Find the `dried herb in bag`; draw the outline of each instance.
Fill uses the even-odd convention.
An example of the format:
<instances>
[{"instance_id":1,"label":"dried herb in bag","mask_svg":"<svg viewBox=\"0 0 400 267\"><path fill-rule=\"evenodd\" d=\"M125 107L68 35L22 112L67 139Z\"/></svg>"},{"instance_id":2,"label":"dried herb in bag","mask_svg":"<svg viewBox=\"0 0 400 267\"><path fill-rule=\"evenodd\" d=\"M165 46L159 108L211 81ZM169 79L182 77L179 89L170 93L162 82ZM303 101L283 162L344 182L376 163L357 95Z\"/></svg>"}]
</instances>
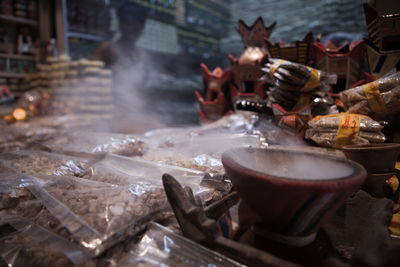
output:
<instances>
[{"instance_id":1,"label":"dried herb in bag","mask_svg":"<svg viewBox=\"0 0 400 267\"><path fill-rule=\"evenodd\" d=\"M340 97L347 112L367 115L377 119L386 119L388 115L395 114L400 112L400 72L398 72L387 76L383 77L375 81L353 88L344 91L340 93Z\"/></svg>"},{"instance_id":2,"label":"dried herb in bag","mask_svg":"<svg viewBox=\"0 0 400 267\"><path fill-rule=\"evenodd\" d=\"M305 134L305 138L313 140L317 144L322 146L339 148L345 145L354 144L359 144L380 143L385 141L386 139L384 135L381 131L383 127L379 123L364 115L345 113L338 114L335 114L323 116L318 116L308 122L308 128Z\"/></svg>"}]
</instances>

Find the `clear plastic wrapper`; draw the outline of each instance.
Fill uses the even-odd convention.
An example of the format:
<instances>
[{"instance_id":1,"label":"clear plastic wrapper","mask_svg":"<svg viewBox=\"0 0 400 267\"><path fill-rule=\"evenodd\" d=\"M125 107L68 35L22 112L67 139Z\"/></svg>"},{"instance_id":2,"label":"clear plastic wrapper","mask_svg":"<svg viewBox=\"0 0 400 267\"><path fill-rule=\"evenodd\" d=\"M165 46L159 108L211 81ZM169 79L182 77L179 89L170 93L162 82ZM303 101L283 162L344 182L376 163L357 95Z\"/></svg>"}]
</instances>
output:
<instances>
[{"instance_id":1,"label":"clear plastic wrapper","mask_svg":"<svg viewBox=\"0 0 400 267\"><path fill-rule=\"evenodd\" d=\"M370 116L374 118L383 119L388 115L395 114L400 112L400 72L396 72L396 73L383 77L373 82L346 90L340 93L340 97L343 102L345 108L348 112L362 114Z\"/></svg>"},{"instance_id":2,"label":"clear plastic wrapper","mask_svg":"<svg viewBox=\"0 0 400 267\"><path fill-rule=\"evenodd\" d=\"M24 123L18 123L3 127L0 133L0 152L6 152L17 151L31 147L35 144L43 142L48 140L52 138L56 132L56 130L51 128L45 127L41 127Z\"/></svg>"},{"instance_id":3,"label":"clear plastic wrapper","mask_svg":"<svg viewBox=\"0 0 400 267\"><path fill-rule=\"evenodd\" d=\"M305 138L313 140L317 144L322 146L339 148L347 144L359 144L380 143L386 140L384 134L380 131L384 128L381 124L364 115L344 113L339 114L334 114L323 116L318 116L308 122L308 128L305 133Z\"/></svg>"},{"instance_id":4,"label":"clear plastic wrapper","mask_svg":"<svg viewBox=\"0 0 400 267\"><path fill-rule=\"evenodd\" d=\"M91 252L92 255L98 255L107 248L126 237L126 235L133 234L142 229L148 221L155 218L155 216L168 207L168 203L163 195L164 193L162 189L150 184L141 184L139 190L135 185L122 187L123 186L113 186L109 184L90 181L84 179L64 176L62 177L52 177L51 181L44 182L40 179L34 179L34 184L28 188L35 196L49 211L55 217L56 217L82 247Z\"/></svg>"},{"instance_id":5,"label":"clear plastic wrapper","mask_svg":"<svg viewBox=\"0 0 400 267\"><path fill-rule=\"evenodd\" d=\"M90 255L83 251L76 245L28 220L18 216L12 215L4 215L0 223L10 225L16 229L16 231L0 239L0 257L6 262L8 266L70 266L74 264L82 266L90 266L90 264L85 264L90 257Z\"/></svg>"},{"instance_id":6,"label":"clear plastic wrapper","mask_svg":"<svg viewBox=\"0 0 400 267\"><path fill-rule=\"evenodd\" d=\"M31 192L25 187L30 184L30 180L0 165L0 211L10 210L18 206L22 202L29 200L34 199L34 197Z\"/></svg>"},{"instance_id":7,"label":"clear plastic wrapper","mask_svg":"<svg viewBox=\"0 0 400 267\"><path fill-rule=\"evenodd\" d=\"M147 266L162 267L173 266L175 267L182 266L243 266L235 261L208 249L187 239L156 223L152 223L148 228L146 232L138 244L131 247L128 254L117 261L117 266Z\"/></svg>"},{"instance_id":8,"label":"clear plastic wrapper","mask_svg":"<svg viewBox=\"0 0 400 267\"><path fill-rule=\"evenodd\" d=\"M142 157L144 159L187 168L212 173L223 174L224 170L220 159L223 152L232 147L247 146L257 147L262 145L262 143L259 136L242 133L237 134L227 133L220 134L197 135L178 139L174 139L162 146L157 147L153 147L147 150Z\"/></svg>"},{"instance_id":9,"label":"clear plastic wrapper","mask_svg":"<svg viewBox=\"0 0 400 267\"><path fill-rule=\"evenodd\" d=\"M107 155L104 159L91 166L86 174L82 178L88 179L94 181L98 181L115 185L120 185L134 187L136 191L142 191L141 186L148 184L162 188L162 182L160 178L164 173L168 173L178 179L182 184L191 188L193 192L204 204L221 198L231 190L231 183L224 180L221 176L207 175L201 171L150 161L138 158L131 158L115 155Z\"/></svg>"},{"instance_id":10,"label":"clear plastic wrapper","mask_svg":"<svg viewBox=\"0 0 400 267\"><path fill-rule=\"evenodd\" d=\"M336 130L339 128L340 120L339 116L323 116L318 119L310 120L307 125L311 128L315 129L319 129L325 131L332 130ZM372 132L380 132L384 127L378 122L368 117L364 116L363 115L360 119L360 129L361 131Z\"/></svg>"},{"instance_id":11,"label":"clear plastic wrapper","mask_svg":"<svg viewBox=\"0 0 400 267\"><path fill-rule=\"evenodd\" d=\"M160 147L167 147L176 142L190 138L195 137L201 136L203 137L212 135L213 136L220 134L237 134L244 133L248 132L248 128L251 123L251 114L249 113L243 112L225 116L215 122L208 124L200 126L195 127L175 128L167 128L150 131L144 134L143 139L150 149Z\"/></svg>"},{"instance_id":12,"label":"clear plastic wrapper","mask_svg":"<svg viewBox=\"0 0 400 267\"><path fill-rule=\"evenodd\" d=\"M323 88L324 90L329 89L329 85L336 84L337 80L337 76L332 74L327 73L301 64L288 61L280 59L269 58L265 68L263 70L268 74L265 78L272 81L278 87L284 90L293 91L301 91L305 92Z\"/></svg>"},{"instance_id":13,"label":"clear plastic wrapper","mask_svg":"<svg viewBox=\"0 0 400 267\"><path fill-rule=\"evenodd\" d=\"M135 136L121 134L117 134L93 132L82 132L78 131L72 132L61 132L54 138L44 144L54 150L67 150L79 152L94 153L111 153L128 156L138 156L142 155L145 144Z\"/></svg>"},{"instance_id":14,"label":"clear plastic wrapper","mask_svg":"<svg viewBox=\"0 0 400 267\"><path fill-rule=\"evenodd\" d=\"M20 173L34 175L66 175L77 176L84 173L89 166L102 157L88 154L65 155L57 153L53 153L41 151L31 151L27 150L24 151L5 153L0 154L0 161L6 166Z\"/></svg>"},{"instance_id":15,"label":"clear plastic wrapper","mask_svg":"<svg viewBox=\"0 0 400 267\"><path fill-rule=\"evenodd\" d=\"M300 64L281 59L269 58L267 63L263 69L267 73L261 78L274 86L273 90L270 91L268 95L268 103L276 103L288 111L293 109L297 111L306 105L311 103L313 99L324 97L327 91L330 89L331 85L336 84L337 80L337 76Z\"/></svg>"},{"instance_id":16,"label":"clear plastic wrapper","mask_svg":"<svg viewBox=\"0 0 400 267\"><path fill-rule=\"evenodd\" d=\"M79 114L69 114L63 115L45 116L35 117L30 120L26 122L20 123L26 126L23 127L30 128L47 128L55 130L55 129L60 130L64 129L73 130L77 130L82 131L83 129L94 130L99 130L104 129L109 126L106 122L110 119L109 115L105 114Z\"/></svg>"}]
</instances>

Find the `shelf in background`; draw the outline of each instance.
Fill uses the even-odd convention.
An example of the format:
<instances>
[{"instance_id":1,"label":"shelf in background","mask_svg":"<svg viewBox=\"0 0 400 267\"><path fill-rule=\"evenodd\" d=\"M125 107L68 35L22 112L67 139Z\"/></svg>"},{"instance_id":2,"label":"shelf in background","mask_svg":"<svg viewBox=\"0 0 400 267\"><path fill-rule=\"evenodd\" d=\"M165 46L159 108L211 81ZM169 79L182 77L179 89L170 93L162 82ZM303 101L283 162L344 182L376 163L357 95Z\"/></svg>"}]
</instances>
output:
<instances>
[{"instance_id":1,"label":"shelf in background","mask_svg":"<svg viewBox=\"0 0 400 267\"><path fill-rule=\"evenodd\" d=\"M67 37L76 38L84 39L89 40L96 41L100 42L104 40L104 37L99 36L95 35L82 33L76 32L67 32Z\"/></svg>"},{"instance_id":2,"label":"shelf in background","mask_svg":"<svg viewBox=\"0 0 400 267\"><path fill-rule=\"evenodd\" d=\"M23 78L28 74L24 73L14 73L4 72L0 72L0 78Z\"/></svg>"},{"instance_id":3,"label":"shelf in background","mask_svg":"<svg viewBox=\"0 0 400 267\"><path fill-rule=\"evenodd\" d=\"M11 22L24 24L33 26L37 26L39 25L38 21L33 20L29 19L12 16L8 15L0 14L0 20L10 21Z\"/></svg>"},{"instance_id":4,"label":"shelf in background","mask_svg":"<svg viewBox=\"0 0 400 267\"><path fill-rule=\"evenodd\" d=\"M36 61L35 56L30 55L26 55L10 54L0 53L0 57L5 57L15 59L29 60Z\"/></svg>"}]
</instances>

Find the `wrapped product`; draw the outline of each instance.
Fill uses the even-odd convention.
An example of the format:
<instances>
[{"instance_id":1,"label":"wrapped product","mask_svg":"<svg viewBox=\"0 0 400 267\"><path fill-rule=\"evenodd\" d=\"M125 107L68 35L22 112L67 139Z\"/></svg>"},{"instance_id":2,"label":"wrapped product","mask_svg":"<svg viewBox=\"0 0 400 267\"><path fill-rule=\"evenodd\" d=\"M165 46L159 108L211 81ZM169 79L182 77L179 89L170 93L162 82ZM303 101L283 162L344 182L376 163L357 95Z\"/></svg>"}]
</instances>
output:
<instances>
[{"instance_id":1,"label":"wrapped product","mask_svg":"<svg viewBox=\"0 0 400 267\"><path fill-rule=\"evenodd\" d=\"M84 179L64 176L62 177L53 177L44 183L42 179L34 179L34 185L27 187L35 196L48 210L68 231L74 239L81 247L89 252L92 256L96 256L116 243L126 238L127 235L134 234L143 229L148 221L155 218L156 215L168 208L168 203L161 188L149 184L143 183L139 185L123 186L114 186L109 184L89 181Z\"/></svg>"},{"instance_id":2,"label":"wrapped product","mask_svg":"<svg viewBox=\"0 0 400 267\"><path fill-rule=\"evenodd\" d=\"M56 132L56 130L51 128L38 126L39 125L32 125L28 123L16 123L3 128L0 132L0 152L6 152L17 151L28 148L35 144L43 142L52 138Z\"/></svg>"},{"instance_id":3,"label":"wrapped product","mask_svg":"<svg viewBox=\"0 0 400 267\"><path fill-rule=\"evenodd\" d=\"M69 131L70 132L60 132L57 137L53 138L44 144L53 149L62 151L69 150L77 152L98 153L111 153L128 156L140 156L145 148L145 144L135 136L128 135L92 132L81 132L77 131L73 132Z\"/></svg>"},{"instance_id":4,"label":"wrapped product","mask_svg":"<svg viewBox=\"0 0 400 267\"><path fill-rule=\"evenodd\" d=\"M165 172L179 179L185 186L189 186L192 190L195 196L199 198L204 204L220 199L231 190L231 183L218 176L211 176L201 171L150 161L138 158L129 158L116 155L107 155L104 159L92 165L87 172L82 178L94 181L98 181L115 185L120 185L133 187L135 184L135 190L139 192L142 184L150 183L154 186L162 188L161 177Z\"/></svg>"},{"instance_id":5,"label":"wrapped product","mask_svg":"<svg viewBox=\"0 0 400 267\"><path fill-rule=\"evenodd\" d=\"M337 75L328 74L322 71L300 64L280 59L268 58L269 62L266 64L266 68L262 69L267 73L267 79L269 79L279 88L290 91L296 91L307 92L312 91L318 88L326 90L329 89L329 85L336 83L337 79Z\"/></svg>"},{"instance_id":6,"label":"wrapped product","mask_svg":"<svg viewBox=\"0 0 400 267\"><path fill-rule=\"evenodd\" d=\"M147 150L142 157L144 159L182 167L202 171L208 173L223 174L224 170L220 159L223 152L231 147L242 146L261 146L260 136L244 134L208 134L210 135L205 135L186 137L179 140L175 140L173 139L159 147L152 147Z\"/></svg>"},{"instance_id":7,"label":"wrapped product","mask_svg":"<svg viewBox=\"0 0 400 267\"><path fill-rule=\"evenodd\" d=\"M307 105L311 103L313 98L318 97L324 97L331 85L337 83L337 76L329 74L319 70L300 64L280 59L269 58L269 61L263 69L267 74L262 78L275 86L269 94L268 99L270 103L277 103L286 110L299 111Z\"/></svg>"},{"instance_id":8,"label":"wrapped product","mask_svg":"<svg viewBox=\"0 0 400 267\"><path fill-rule=\"evenodd\" d=\"M0 239L0 256L3 260L9 266L58 266L56 267L70 266L74 264L82 266L91 266L84 264L91 256L69 241L35 224L28 220L18 216L5 214L2 218L0 224L8 224L18 230Z\"/></svg>"},{"instance_id":9,"label":"wrapped product","mask_svg":"<svg viewBox=\"0 0 400 267\"><path fill-rule=\"evenodd\" d=\"M0 211L10 210L16 207L21 203L30 200L34 199L34 197L31 193L26 187L30 182L30 180L21 175L14 172L0 165Z\"/></svg>"},{"instance_id":10,"label":"wrapped product","mask_svg":"<svg viewBox=\"0 0 400 267\"><path fill-rule=\"evenodd\" d=\"M367 115L379 119L387 118L387 115L395 114L400 112L400 72L398 72L387 76L383 77L375 81L353 88L344 91L340 93L340 97L347 112Z\"/></svg>"},{"instance_id":11,"label":"wrapped product","mask_svg":"<svg viewBox=\"0 0 400 267\"><path fill-rule=\"evenodd\" d=\"M380 143L385 141L385 137L381 131L383 127L379 123L364 115L345 113L341 113L339 114L335 114L323 116L318 116L308 122L308 128L305 134L305 139L310 139L319 145L323 146L339 148L345 145L354 144L359 144Z\"/></svg>"},{"instance_id":12,"label":"wrapped product","mask_svg":"<svg viewBox=\"0 0 400 267\"><path fill-rule=\"evenodd\" d=\"M100 161L92 165L81 177L59 176L47 176L41 175L31 178L33 182L28 188L47 210L68 231L68 235L84 249L88 251L95 257L108 248L131 235L135 234L144 228L150 220L160 220L170 215L169 205L162 186L161 175L166 171L175 174L182 184L191 187L197 196L205 201L210 198L207 194L210 190L206 187L200 185L204 174L200 172L146 161L139 159L133 159L110 154ZM59 226L50 227L50 229L60 235ZM43 217L47 213L40 212Z\"/></svg>"},{"instance_id":13,"label":"wrapped product","mask_svg":"<svg viewBox=\"0 0 400 267\"><path fill-rule=\"evenodd\" d=\"M185 238L158 224L152 223L148 228L145 234L137 245L133 245L129 250L129 253L118 260L117 265L122 266L177 266L175 267L184 266L242 266L241 264L220 254L210 250Z\"/></svg>"},{"instance_id":14,"label":"wrapped product","mask_svg":"<svg viewBox=\"0 0 400 267\"><path fill-rule=\"evenodd\" d=\"M19 173L34 175L63 175L78 176L84 173L89 166L100 158L92 155L80 156L73 156L41 151L29 151L24 151L5 153L0 154L0 161L6 166Z\"/></svg>"}]
</instances>

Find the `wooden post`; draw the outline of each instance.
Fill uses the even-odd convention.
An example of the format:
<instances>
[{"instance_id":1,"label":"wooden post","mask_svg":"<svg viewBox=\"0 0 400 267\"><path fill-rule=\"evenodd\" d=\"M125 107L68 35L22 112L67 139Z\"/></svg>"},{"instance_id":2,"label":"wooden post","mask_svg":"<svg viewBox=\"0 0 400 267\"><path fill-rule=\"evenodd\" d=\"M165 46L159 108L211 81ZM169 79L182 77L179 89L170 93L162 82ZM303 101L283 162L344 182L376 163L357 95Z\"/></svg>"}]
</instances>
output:
<instances>
[{"instance_id":1,"label":"wooden post","mask_svg":"<svg viewBox=\"0 0 400 267\"><path fill-rule=\"evenodd\" d=\"M40 37L41 42L45 42L49 41L51 37L52 27L50 15L51 13L51 9L49 0L40 0L42 1L38 1L39 6L39 25L40 33L39 31Z\"/></svg>"},{"instance_id":2,"label":"wooden post","mask_svg":"<svg viewBox=\"0 0 400 267\"><path fill-rule=\"evenodd\" d=\"M66 35L64 22L65 22L63 6L65 0L56 0L55 3L55 11L56 31L57 47L59 54L67 53L66 48Z\"/></svg>"}]
</instances>

